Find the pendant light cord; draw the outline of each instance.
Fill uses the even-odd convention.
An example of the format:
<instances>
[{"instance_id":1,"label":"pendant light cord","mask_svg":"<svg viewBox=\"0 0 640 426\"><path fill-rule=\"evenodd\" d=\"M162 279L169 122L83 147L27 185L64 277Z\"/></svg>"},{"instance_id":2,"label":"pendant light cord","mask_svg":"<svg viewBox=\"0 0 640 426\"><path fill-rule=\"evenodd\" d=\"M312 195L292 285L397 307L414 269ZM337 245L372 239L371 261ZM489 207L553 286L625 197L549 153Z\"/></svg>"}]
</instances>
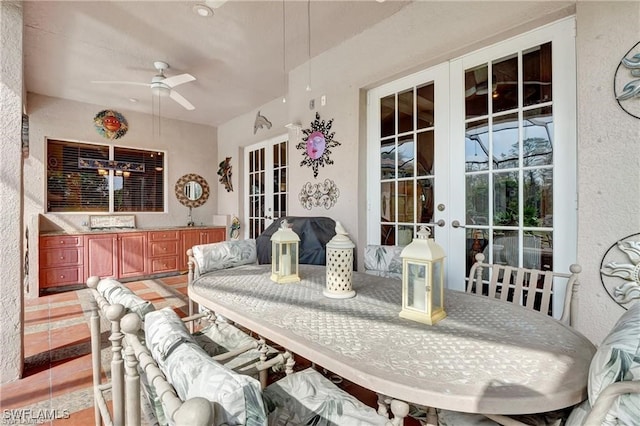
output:
<instances>
[{"instance_id":1,"label":"pendant light cord","mask_svg":"<svg viewBox=\"0 0 640 426\"><path fill-rule=\"evenodd\" d=\"M308 60L307 64L308 70L308 83L306 89L307 91L311 91L311 19L310 15L311 11L310 6L311 8L311 0L307 0L307 13L308 21L307 25L308 31Z\"/></svg>"},{"instance_id":2,"label":"pendant light cord","mask_svg":"<svg viewBox=\"0 0 640 426\"><path fill-rule=\"evenodd\" d=\"M282 34L283 48L282 56L283 62L283 81L284 91L282 103L286 103L287 84L286 61L286 25L285 4L285 0L282 0L282 19L283 27L282 25L283 30Z\"/></svg>"}]
</instances>

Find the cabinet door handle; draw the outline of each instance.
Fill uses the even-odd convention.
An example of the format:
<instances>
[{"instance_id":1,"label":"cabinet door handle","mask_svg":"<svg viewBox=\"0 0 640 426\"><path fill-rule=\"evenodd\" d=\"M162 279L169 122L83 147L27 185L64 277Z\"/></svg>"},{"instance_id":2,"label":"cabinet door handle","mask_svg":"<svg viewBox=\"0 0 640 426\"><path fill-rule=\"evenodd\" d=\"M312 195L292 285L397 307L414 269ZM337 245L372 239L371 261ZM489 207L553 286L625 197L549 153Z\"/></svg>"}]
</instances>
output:
<instances>
[{"instance_id":1,"label":"cabinet door handle","mask_svg":"<svg viewBox=\"0 0 640 426\"><path fill-rule=\"evenodd\" d=\"M66 258L64 256L60 256L60 260L64 260Z\"/></svg>"},{"instance_id":2,"label":"cabinet door handle","mask_svg":"<svg viewBox=\"0 0 640 426\"><path fill-rule=\"evenodd\" d=\"M65 242L66 241L62 240L61 239L60 244L64 245L62 244L65 244Z\"/></svg>"},{"instance_id":3,"label":"cabinet door handle","mask_svg":"<svg viewBox=\"0 0 640 426\"><path fill-rule=\"evenodd\" d=\"M60 275L60 279L64 279L66 277L64 275Z\"/></svg>"}]
</instances>

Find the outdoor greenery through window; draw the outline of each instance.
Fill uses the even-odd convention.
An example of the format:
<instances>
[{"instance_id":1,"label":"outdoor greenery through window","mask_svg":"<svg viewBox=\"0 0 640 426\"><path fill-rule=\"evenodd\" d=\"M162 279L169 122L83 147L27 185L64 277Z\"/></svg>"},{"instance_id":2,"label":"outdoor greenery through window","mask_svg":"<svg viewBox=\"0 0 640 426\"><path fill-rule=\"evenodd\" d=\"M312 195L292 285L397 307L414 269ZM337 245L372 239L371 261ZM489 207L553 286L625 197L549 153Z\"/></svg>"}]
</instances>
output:
<instances>
[{"instance_id":1,"label":"outdoor greenery through window","mask_svg":"<svg viewBox=\"0 0 640 426\"><path fill-rule=\"evenodd\" d=\"M164 212L165 175L165 156L162 152L104 145L55 140L47 140L47 212Z\"/></svg>"}]
</instances>

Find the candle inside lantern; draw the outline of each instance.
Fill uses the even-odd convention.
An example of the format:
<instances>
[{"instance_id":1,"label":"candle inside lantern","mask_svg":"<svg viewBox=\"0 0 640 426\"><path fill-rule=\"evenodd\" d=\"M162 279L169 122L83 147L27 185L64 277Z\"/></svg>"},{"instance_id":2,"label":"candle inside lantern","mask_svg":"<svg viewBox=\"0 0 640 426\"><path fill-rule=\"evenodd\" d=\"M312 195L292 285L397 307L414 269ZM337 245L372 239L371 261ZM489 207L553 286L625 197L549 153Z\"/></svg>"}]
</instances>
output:
<instances>
[{"instance_id":1,"label":"candle inside lantern","mask_svg":"<svg viewBox=\"0 0 640 426\"><path fill-rule=\"evenodd\" d=\"M413 285L413 293L412 291L413 299L413 306L414 308L424 312L425 310L426 283L425 279L423 278L414 277L412 281Z\"/></svg>"},{"instance_id":2,"label":"candle inside lantern","mask_svg":"<svg viewBox=\"0 0 640 426\"><path fill-rule=\"evenodd\" d=\"M286 254L282 254L280 262L280 271L282 275L290 275L291 273L291 255L287 253Z\"/></svg>"}]
</instances>

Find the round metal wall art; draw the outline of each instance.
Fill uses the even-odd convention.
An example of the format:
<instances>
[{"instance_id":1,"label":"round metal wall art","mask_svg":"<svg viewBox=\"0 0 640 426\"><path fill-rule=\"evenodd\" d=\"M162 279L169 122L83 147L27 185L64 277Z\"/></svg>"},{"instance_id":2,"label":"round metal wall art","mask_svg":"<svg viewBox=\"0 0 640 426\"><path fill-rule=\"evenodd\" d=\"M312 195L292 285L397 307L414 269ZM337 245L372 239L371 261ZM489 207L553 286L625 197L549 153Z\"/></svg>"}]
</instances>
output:
<instances>
[{"instance_id":1,"label":"round metal wall art","mask_svg":"<svg viewBox=\"0 0 640 426\"><path fill-rule=\"evenodd\" d=\"M628 236L616 242L609 248L603 257L600 269L601 281L606 291L613 300L622 307L627 309L640 299L640 233L636 233Z\"/></svg>"},{"instance_id":2,"label":"round metal wall art","mask_svg":"<svg viewBox=\"0 0 640 426\"><path fill-rule=\"evenodd\" d=\"M128 125L127 121L123 115L116 111L110 110L102 110L94 118L94 124L97 132L107 139L117 139L125 135L128 130Z\"/></svg>"},{"instance_id":3,"label":"round metal wall art","mask_svg":"<svg viewBox=\"0 0 640 426\"><path fill-rule=\"evenodd\" d=\"M320 114L316 111L315 120L311 123L310 128L302 130L303 134L302 141L297 144L296 148L303 151L303 159L300 163L300 166L308 166L312 168L314 178L317 178L319 167L333 164L333 160L329 157L332 153L331 149L342 144L333 139L335 134L331 129L333 123L333 119L326 122L320 119Z\"/></svg>"},{"instance_id":4,"label":"round metal wall art","mask_svg":"<svg viewBox=\"0 0 640 426\"><path fill-rule=\"evenodd\" d=\"M633 117L640 118L640 42L638 42L624 55L617 67L614 79L614 91L617 102L623 110Z\"/></svg>"}]
</instances>

